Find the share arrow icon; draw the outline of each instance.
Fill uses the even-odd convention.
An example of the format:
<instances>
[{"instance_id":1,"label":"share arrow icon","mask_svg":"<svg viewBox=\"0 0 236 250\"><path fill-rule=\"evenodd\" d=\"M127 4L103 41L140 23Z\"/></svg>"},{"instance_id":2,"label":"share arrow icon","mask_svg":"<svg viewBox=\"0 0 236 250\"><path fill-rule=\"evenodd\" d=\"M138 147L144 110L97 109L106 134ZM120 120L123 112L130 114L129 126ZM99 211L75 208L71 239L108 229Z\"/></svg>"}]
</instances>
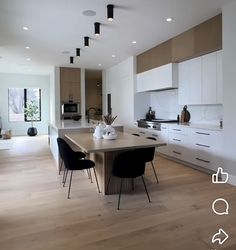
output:
<instances>
[{"instance_id":1,"label":"share arrow icon","mask_svg":"<svg viewBox=\"0 0 236 250\"><path fill-rule=\"evenodd\" d=\"M219 244L221 245L227 240L229 236L223 229L219 229L218 233L215 234L212 238L212 243L214 243L218 241Z\"/></svg>"}]
</instances>

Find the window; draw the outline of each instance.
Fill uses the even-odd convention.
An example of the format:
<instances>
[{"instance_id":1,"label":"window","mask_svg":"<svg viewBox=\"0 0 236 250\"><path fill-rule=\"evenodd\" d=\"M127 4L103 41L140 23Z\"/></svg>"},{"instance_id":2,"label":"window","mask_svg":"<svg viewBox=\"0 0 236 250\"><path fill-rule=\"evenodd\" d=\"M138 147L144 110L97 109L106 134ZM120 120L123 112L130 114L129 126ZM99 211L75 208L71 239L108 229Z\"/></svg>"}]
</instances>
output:
<instances>
[{"instance_id":1,"label":"window","mask_svg":"<svg viewBox=\"0 0 236 250\"><path fill-rule=\"evenodd\" d=\"M35 121L41 121L41 89L35 88L26 88L28 89L20 88L9 88L8 91L8 98L9 118L9 122L13 122L32 121L25 115L24 110L25 106L26 107L28 102L31 102L38 106L39 113L37 115L34 120Z\"/></svg>"}]
</instances>

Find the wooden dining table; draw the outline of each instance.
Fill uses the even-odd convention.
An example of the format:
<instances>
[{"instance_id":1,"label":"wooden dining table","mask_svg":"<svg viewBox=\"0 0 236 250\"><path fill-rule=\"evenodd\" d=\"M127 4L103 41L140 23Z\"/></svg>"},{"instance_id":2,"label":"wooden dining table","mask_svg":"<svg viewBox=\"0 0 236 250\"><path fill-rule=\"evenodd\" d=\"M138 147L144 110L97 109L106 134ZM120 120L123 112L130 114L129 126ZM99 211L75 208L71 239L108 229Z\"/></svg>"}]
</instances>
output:
<instances>
[{"instance_id":1,"label":"wooden dining table","mask_svg":"<svg viewBox=\"0 0 236 250\"><path fill-rule=\"evenodd\" d=\"M159 147L167 144L159 140L151 140L140 136L136 136L123 132L118 132L117 138L112 140L106 139L98 139L94 138L92 133L66 134L65 135L66 140L70 143L74 144L79 149L89 154L89 158L94 161L100 187L103 194L114 194L119 192L119 183L118 178L113 176L110 182L108 190L106 187L111 173L113 162L116 156L121 152L138 148ZM126 190L130 190L132 185L128 179L122 187L124 191Z\"/></svg>"}]
</instances>

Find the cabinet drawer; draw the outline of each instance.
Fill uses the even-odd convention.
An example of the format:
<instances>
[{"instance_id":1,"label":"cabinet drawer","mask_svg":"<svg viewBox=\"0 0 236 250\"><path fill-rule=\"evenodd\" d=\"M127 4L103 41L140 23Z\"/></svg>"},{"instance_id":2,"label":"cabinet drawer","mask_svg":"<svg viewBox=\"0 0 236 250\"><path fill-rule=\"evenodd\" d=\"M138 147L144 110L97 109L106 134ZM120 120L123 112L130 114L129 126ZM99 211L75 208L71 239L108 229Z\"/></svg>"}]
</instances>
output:
<instances>
[{"instance_id":1,"label":"cabinet drawer","mask_svg":"<svg viewBox=\"0 0 236 250\"><path fill-rule=\"evenodd\" d=\"M166 132L167 134L168 130L168 125L164 124L161 124L161 132Z\"/></svg>"},{"instance_id":2,"label":"cabinet drawer","mask_svg":"<svg viewBox=\"0 0 236 250\"><path fill-rule=\"evenodd\" d=\"M183 126L177 125L175 126L169 126L169 133L181 134L186 135L187 133L187 128Z\"/></svg>"},{"instance_id":3,"label":"cabinet drawer","mask_svg":"<svg viewBox=\"0 0 236 250\"><path fill-rule=\"evenodd\" d=\"M217 144L221 143L221 137L222 133L219 131L202 130L192 129L190 133L191 139L195 146L202 147L206 149L209 148L215 148Z\"/></svg>"},{"instance_id":4,"label":"cabinet drawer","mask_svg":"<svg viewBox=\"0 0 236 250\"><path fill-rule=\"evenodd\" d=\"M180 145L184 146L185 145L187 144L187 137L185 135L181 134L169 133L169 141L168 139L169 144Z\"/></svg>"},{"instance_id":5,"label":"cabinet drawer","mask_svg":"<svg viewBox=\"0 0 236 250\"><path fill-rule=\"evenodd\" d=\"M194 160L193 158L193 163L197 165L205 168L212 169L213 162L213 158L209 152L199 151L195 150L197 151L193 154Z\"/></svg>"},{"instance_id":6,"label":"cabinet drawer","mask_svg":"<svg viewBox=\"0 0 236 250\"><path fill-rule=\"evenodd\" d=\"M178 159L183 160L185 160L186 152L184 148L180 146L172 144L173 145L169 145L169 152L170 156L171 156Z\"/></svg>"}]
</instances>

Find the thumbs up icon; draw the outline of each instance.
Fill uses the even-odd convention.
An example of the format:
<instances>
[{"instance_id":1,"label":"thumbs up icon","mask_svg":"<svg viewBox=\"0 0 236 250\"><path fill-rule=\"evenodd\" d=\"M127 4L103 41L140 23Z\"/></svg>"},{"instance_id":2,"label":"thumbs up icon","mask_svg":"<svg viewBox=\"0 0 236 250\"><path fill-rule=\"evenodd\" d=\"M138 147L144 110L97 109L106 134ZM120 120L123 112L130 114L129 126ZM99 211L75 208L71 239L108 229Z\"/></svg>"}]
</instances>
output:
<instances>
[{"instance_id":1,"label":"thumbs up icon","mask_svg":"<svg viewBox=\"0 0 236 250\"><path fill-rule=\"evenodd\" d=\"M228 179L228 173L222 171L224 170L220 167L219 167L216 173L212 175L212 183L227 183Z\"/></svg>"}]
</instances>

